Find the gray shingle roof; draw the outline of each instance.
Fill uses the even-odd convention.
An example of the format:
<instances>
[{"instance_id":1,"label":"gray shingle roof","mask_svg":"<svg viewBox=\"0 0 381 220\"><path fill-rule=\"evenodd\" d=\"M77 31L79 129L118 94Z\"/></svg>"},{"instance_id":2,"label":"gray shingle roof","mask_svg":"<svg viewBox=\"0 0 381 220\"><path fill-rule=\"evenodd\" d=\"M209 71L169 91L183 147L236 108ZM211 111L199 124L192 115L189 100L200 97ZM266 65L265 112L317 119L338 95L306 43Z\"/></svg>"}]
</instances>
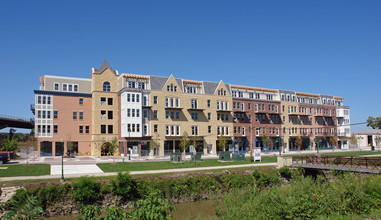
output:
<instances>
[{"instance_id":1,"label":"gray shingle roof","mask_svg":"<svg viewBox=\"0 0 381 220\"><path fill-rule=\"evenodd\" d=\"M364 129L366 130L357 131L359 132L354 132L355 135L381 135L381 129Z\"/></svg>"},{"instance_id":2,"label":"gray shingle roof","mask_svg":"<svg viewBox=\"0 0 381 220\"><path fill-rule=\"evenodd\" d=\"M183 87L182 80L177 78L174 80L176 80L180 87L181 91L183 91Z\"/></svg>"},{"instance_id":3,"label":"gray shingle roof","mask_svg":"<svg viewBox=\"0 0 381 220\"><path fill-rule=\"evenodd\" d=\"M218 83L213 82L209 82L203 81L204 89L205 94L214 94L215 91L218 85Z\"/></svg>"},{"instance_id":4,"label":"gray shingle roof","mask_svg":"<svg viewBox=\"0 0 381 220\"><path fill-rule=\"evenodd\" d=\"M94 73L100 73L106 69L108 67L111 71L115 72L114 71L111 67L106 60L104 60L100 68L98 69L94 69Z\"/></svg>"},{"instance_id":5,"label":"gray shingle roof","mask_svg":"<svg viewBox=\"0 0 381 220\"><path fill-rule=\"evenodd\" d=\"M231 92L230 85L231 84L226 84L225 82L225 85L228 91L229 95L231 95L230 90Z\"/></svg>"},{"instance_id":6,"label":"gray shingle roof","mask_svg":"<svg viewBox=\"0 0 381 220\"><path fill-rule=\"evenodd\" d=\"M151 90L162 90L163 87L167 81L169 77L150 76Z\"/></svg>"}]
</instances>

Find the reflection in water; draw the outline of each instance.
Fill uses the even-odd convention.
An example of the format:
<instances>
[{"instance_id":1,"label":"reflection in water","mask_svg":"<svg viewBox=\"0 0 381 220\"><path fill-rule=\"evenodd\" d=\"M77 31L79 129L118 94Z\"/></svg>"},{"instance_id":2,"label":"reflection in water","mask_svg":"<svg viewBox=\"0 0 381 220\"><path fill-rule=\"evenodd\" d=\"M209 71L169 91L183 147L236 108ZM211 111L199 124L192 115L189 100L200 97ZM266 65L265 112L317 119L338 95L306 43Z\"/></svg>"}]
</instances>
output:
<instances>
[{"instance_id":1,"label":"reflection in water","mask_svg":"<svg viewBox=\"0 0 381 220\"><path fill-rule=\"evenodd\" d=\"M201 219L207 218L208 219L212 217L216 217L215 214L214 201L212 200L200 200L202 201L180 203L175 205L177 209L176 211L172 213L173 218L174 220L191 219L195 218L196 219L200 218ZM62 216L58 216L47 218L50 220L75 220L81 215L75 214L71 214L73 215Z\"/></svg>"}]
</instances>

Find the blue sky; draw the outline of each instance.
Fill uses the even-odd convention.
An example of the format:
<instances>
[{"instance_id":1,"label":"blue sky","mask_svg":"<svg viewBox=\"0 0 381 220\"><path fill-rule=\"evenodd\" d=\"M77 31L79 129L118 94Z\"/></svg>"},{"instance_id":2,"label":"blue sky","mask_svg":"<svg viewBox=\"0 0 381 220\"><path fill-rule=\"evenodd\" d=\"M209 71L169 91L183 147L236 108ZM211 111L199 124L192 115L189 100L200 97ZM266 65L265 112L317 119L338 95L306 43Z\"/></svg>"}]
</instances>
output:
<instances>
[{"instance_id":1,"label":"blue sky","mask_svg":"<svg viewBox=\"0 0 381 220\"><path fill-rule=\"evenodd\" d=\"M358 1L345 0L341 1L322 0L318 1L293 0L285 1L208 1L183 1L179 0L144 1L0 1L0 58L1 72L0 91L2 102L0 114L29 118L33 116L28 106L34 102L33 90L40 86L39 75L55 75L81 77L90 77L92 67L99 67L105 58L113 68L122 72L168 76L173 73L175 77L197 80L218 81L222 79L227 83L268 88L341 96L345 98L344 103L351 107L351 123L364 122L368 116L380 116L381 102L380 84L381 76L381 1L376 0ZM363 129L367 126L353 126L352 131Z\"/></svg>"}]
</instances>

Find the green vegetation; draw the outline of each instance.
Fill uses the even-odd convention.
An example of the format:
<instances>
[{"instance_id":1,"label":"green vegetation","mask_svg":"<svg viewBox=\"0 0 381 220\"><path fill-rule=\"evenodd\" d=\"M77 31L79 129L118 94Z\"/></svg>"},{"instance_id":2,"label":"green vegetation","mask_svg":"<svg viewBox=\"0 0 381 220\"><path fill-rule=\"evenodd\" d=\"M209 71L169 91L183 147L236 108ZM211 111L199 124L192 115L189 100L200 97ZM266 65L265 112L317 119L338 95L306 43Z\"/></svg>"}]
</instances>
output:
<instances>
[{"instance_id":1,"label":"green vegetation","mask_svg":"<svg viewBox=\"0 0 381 220\"><path fill-rule=\"evenodd\" d=\"M81 203L86 204L90 204L98 200L102 197L101 190L101 185L100 183L85 177L79 178L79 182L72 183L72 195L74 200Z\"/></svg>"},{"instance_id":2,"label":"green vegetation","mask_svg":"<svg viewBox=\"0 0 381 220\"><path fill-rule=\"evenodd\" d=\"M295 176L289 185L279 186L259 189L255 187L233 190L226 195L223 200L219 202L217 210L217 215L219 219L320 219L335 218L333 219L348 217L348 219L354 219L354 217L379 217L381 212L381 175L363 177L352 174L343 174L342 178L337 178L329 182L320 175L315 179L309 177Z\"/></svg>"},{"instance_id":3,"label":"green vegetation","mask_svg":"<svg viewBox=\"0 0 381 220\"><path fill-rule=\"evenodd\" d=\"M34 164L32 165L0 165L0 167L7 167L7 169L1 169L0 173L0 177L5 177L24 176L33 176L46 175L50 175L50 165L48 164Z\"/></svg>"},{"instance_id":4,"label":"green vegetation","mask_svg":"<svg viewBox=\"0 0 381 220\"><path fill-rule=\"evenodd\" d=\"M119 198L120 199L126 201L133 198L136 198L136 184L133 180L130 175L126 174L118 173L118 175L116 178L116 180L112 180L111 183L111 191L116 194Z\"/></svg>"},{"instance_id":5,"label":"green vegetation","mask_svg":"<svg viewBox=\"0 0 381 220\"><path fill-rule=\"evenodd\" d=\"M283 177L287 179L291 179L292 175L292 174L289 168L287 167L283 167L279 169L279 174Z\"/></svg>"},{"instance_id":6,"label":"green vegetation","mask_svg":"<svg viewBox=\"0 0 381 220\"><path fill-rule=\"evenodd\" d=\"M218 159L204 159L203 161L196 164L194 163L190 163L186 162L182 163L172 163L168 161L152 162L139 162L117 163L106 163L98 164L96 165L105 172L126 172L133 171L156 170L167 169L186 168L199 167L220 166L233 165L246 164L250 164L249 160L247 157L245 161L237 161L227 162L223 163L218 161ZM277 157L273 156L268 157L262 157L262 161L259 163L270 163L277 162Z\"/></svg>"},{"instance_id":7,"label":"green vegetation","mask_svg":"<svg viewBox=\"0 0 381 220\"><path fill-rule=\"evenodd\" d=\"M22 194L22 196L20 196L14 199L10 200L10 202L6 205L7 210L5 213L4 219L20 219L31 220L36 219L39 215L43 213L43 210L41 206L39 206L38 202L37 197L29 194Z\"/></svg>"},{"instance_id":8,"label":"green vegetation","mask_svg":"<svg viewBox=\"0 0 381 220\"><path fill-rule=\"evenodd\" d=\"M381 154L381 151L355 151L353 152L333 152L321 153L322 156L344 156L349 157L354 156L352 157L360 156L373 155L377 155ZM303 154L287 155L283 155L286 157L303 156L312 156L316 154L312 153L310 154ZM264 158L266 157L261 157Z\"/></svg>"},{"instance_id":9,"label":"green vegetation","mask_svg":"<svg viewBox=\"0 0 381 220\"><path fill-rule=\"evenodd\" d=\"M372 127L374 129L381 129L381 117L376 117L376 118L369 116L367 120L367 125L368 127Z\"/></svg>"}]
</instances>

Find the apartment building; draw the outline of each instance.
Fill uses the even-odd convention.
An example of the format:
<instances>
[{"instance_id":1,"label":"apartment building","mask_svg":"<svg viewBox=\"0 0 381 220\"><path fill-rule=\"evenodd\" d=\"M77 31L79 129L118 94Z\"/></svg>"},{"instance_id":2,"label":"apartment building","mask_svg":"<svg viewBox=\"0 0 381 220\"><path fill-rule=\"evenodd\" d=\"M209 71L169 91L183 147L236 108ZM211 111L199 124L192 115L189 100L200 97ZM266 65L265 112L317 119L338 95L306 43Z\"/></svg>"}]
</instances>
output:
<instances>
[{"instance_id":1,"label":"apartment building","mask_svg":"<svg viewBox=\"0 0 381 220\"><path fill-rule=\"evenodd\" d=\"M350 123L350 110L348 106L343 106L343 98L337 97L335 97L337 108L336 112L337 124L338 148L342 149L348 149L349 147L349 141L351 136Z\"/></svg>"},{"instance_id":2,"label":"apartment building","mask_svg":"<svg viewBox=\"0 0 381 220\"><path fill-rule=\"evenodd\" d=\"M125 155L129 152L134 156L163 156L175 152L180 152L180 142L182 137L187 135L192 142L186 153L197 151L203 154L215 154L224 149L218 144L221 139L226 140L229 152L248 152L251 147L260 147L263 151L298 150L295 143L297 138L302 138L303 144L300 150L315 150L317 145L321 148L331 147L328 141L330 137L341 138L341 109L348 109L346 117L349 124L349 108L342 106L343 98L337 97L288 91L227 84L223 81L209 82L175 78L172 74L168 77L122 73L112 69L105 61L100 68L91 68L91 79L45 75L40 77L41 85L39 90L35 90L35 133L38 140L38 149L41 156L59 156L63 154L94 155L108 155L115 148L118 153ZM344 146L344 139L339 139L339 146Z\"/></svg>"}]
</instances>

